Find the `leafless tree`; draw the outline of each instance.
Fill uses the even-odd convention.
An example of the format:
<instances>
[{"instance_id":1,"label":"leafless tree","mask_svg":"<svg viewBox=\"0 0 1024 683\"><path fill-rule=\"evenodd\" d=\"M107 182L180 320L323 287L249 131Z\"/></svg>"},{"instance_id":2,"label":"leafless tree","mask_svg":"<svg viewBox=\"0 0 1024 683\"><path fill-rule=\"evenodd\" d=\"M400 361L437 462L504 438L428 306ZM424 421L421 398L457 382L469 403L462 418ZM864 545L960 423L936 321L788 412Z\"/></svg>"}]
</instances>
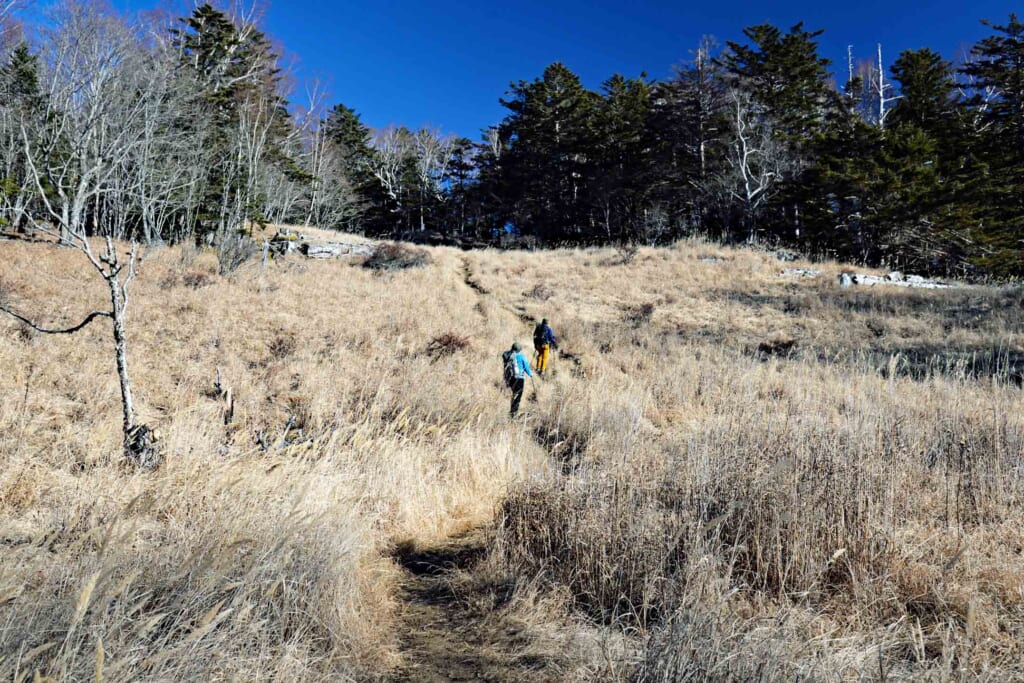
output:
<instances>
[{"instance_id":1,"label":"leafless tree","mask_svg":"<svg viewBox=\"0 0 1024 683\"><path fill-rule=\"evenodd\" d=\"M773 134L771 124L759 106L748 93L734 89L729 92L729 122L731 127L727 160L730 171L721 178L727 193L742 205L748 242L754 242L756 237L756 220L760 209L770 197L783 176L784 166L784 151Z\"/></svg>"},{"instance_id":2,"label":"leafless tree","mask_svg":"<svg viewBox=\"0 0 1024 683\"><path fill-rule=\"evenodd\" d=\"M152 94L128 27L96 3L67 0L56 7L46 32L41 70L47 110L42 130L31 130L33 120L22 115L18 123L22 150L43 216L30 216L35 229L82 253L108 287L111 309L91 313L78 325L61 330L45 327L7 306L1 310L44 333L74 333L102 316L111 319L114 351L122 399L124 454L142 466L155 464L150 430L137 422L128 365L126 324L130 285L137 273L139 258L135 245L122 255L112 237L123 228L124 208L119 205L132 183L123 176L127 160L136 152L143 138L141 122ZM99 252L90 236L90 230L105 235Z\"/></svg>"},{"instance_id":3,"label":"leafless tree","mask_svg":"<svg viewBox=\"0 0 1024 683\"><path fill-rule=\"evenodd\" d=\"M414 150L417 173L422 200L429 196L439 202L444 202L445 196L443 184L448 175L448 170L453 160L456 146L456 137L451 135L445 136L438 130L423 128L414 135ZM419 216L421 232L425 230L425 201L421 200Z\"/></svg>"},{"instance_id":4,"label":"leafless tree","mask_svg":"<svg viewBox=\"0 0 1024 683\"><path fill-rule=\"evenodd\" d=\"M304 224L330 228L348 226L359 216L362 210L358 195L351 181L349 161L330 141L323 126L318 124L308 135L308 147L306 162L311 178Z\"/></svg>"},{"instance_id":5,"label":"leafless tree","mask_svg":"<svg viewBox=\"0 0 1024 683\"><path fill-rule=\"evenodd\" d=\"M850 94L856 101L862 117L869 123L879 128L885 128L888 117L892 110L891 105L902 97L894 94L894 85L887 79L883 59L882 45L877 43L875 60L863 60L854 67L852 45L848 49L848 64L850 83L858 82L859 90Z\"/></svg>"},{"instance_id":6,"label":"leafless tree","mask_svg":"<svg viewBox=\"0 0 1024 683\"><path fill-rule=\"evenodd\" d=\"M999 89L991 84L979 87L976 77L965 72L965 68L979 59L970 49L964 49L961 55L960 67L954 71L958 93L965 100L971 102L973 106L965 108L969 113L971 129L978 133L985 131L992 125L987 119L987 114L991 105L1000 95Z\"/></svg>"},{"instance_id":7,"label":"leafless tree","mask_svg":"<svg viewBox=\"0 0 1024 683\"><path fill-rule=\"evenodd\" d=\"M376 132L372 140L371 144L376 153L374 167L372 171L386 193L400 208L406 189L404 185L403 168L408 161L413 151L414 142L413 137L409 130L403 127L389 126Z\"/></svg>"},{"instance_id":8,"label":"leafless tree","mask_svg":"<svg viewBox=\"0 0 1024 683\"><path fill-rule=\"evenodd\" d=\"M0 0L0 47L5 53L13 42L17 40L21 32L20 27L13 17L15 11L20 5L24 4L22 0Z\"/></svg>"},{"instance_id":9,"label":"leafless tree","mask_svg":"<svg viewBox=\"0 0 1024 683\"><path fill-rule=\"evenodd\" d=\"M501 159L504 148L499 128L495 126L487 127L486 134L485 147L491 155L496 161Z\"/></svg>"}]
</instances>

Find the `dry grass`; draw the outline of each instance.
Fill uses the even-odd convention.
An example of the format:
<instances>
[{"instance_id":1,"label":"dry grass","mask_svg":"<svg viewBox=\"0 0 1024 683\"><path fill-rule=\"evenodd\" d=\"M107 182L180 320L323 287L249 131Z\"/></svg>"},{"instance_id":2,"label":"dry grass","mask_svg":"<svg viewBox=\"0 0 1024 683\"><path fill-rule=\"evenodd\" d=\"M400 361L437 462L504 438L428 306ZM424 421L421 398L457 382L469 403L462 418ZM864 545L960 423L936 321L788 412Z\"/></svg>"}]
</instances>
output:
<instances>
[{"instance_id":1,"label":"dry grass","mask_svg":"<svg viewBox=\"0 0 1024 683\"><path fill-rule=\"evenodd\" d=\"M787 281L769 256L695 243L662 250L507 253L429 249L429 266L379 273L340 261L247 263L229 277L219 276L216 254L168 248L151 256L134 288L129 324L131 364L143 420L162 431L165 463L155 474L132 473L118 461L119 405L106 329L97 324L71 339L24 334L21 325L0 318L0 658L2 676L92 678L98 666L107 680L368 680L403 671L400 571L388 557L393 546L426 546L496 519L501 530L485 574L462 580L510 586L499 607L556 647L563 677L655 680L900 677L1003 680L1024 677L1023 398L1014 381L1024 344L1021 290L841 291L832 279L842 266L827 263L822 281ZM12 305L64 323L104 304L104 293L76 253L39 244L2 243L4 289ZM509 424L498 353L517 337L527 348L532 319L549 317L564 351L523 420ZM218 368L237 405L228 423L214 381Z\"/></svg>"},{"instance_id":2,"label":"dry grass","mask_svg":"<svg viewBox=\"0 0 1024 683\"><path fill-rule=\"evenodd\" d=\"M503 506L503 549L510 573L536 576L570 591L578 608L598 622L639 629L649 636L635 668L621 667L618 674L651 680L903 677L1004 679L1024 677L1024 583L1023 534L1024 401L1018 386L1024 340L1020 290L968 290L960 292L842 291L830 280L792 284L776 276L777 265L761 254L725 251L721 263L695 262L695 251L683 244L675 251L642 250L628 266L581 252L543 259L509 256L478 269L486 286L505 278L520 292L547 272L556 274L560 295L543 305L522 304L523 316L546 315L558 323L565 348L582 361L587 380L581 384L577 365L556 379L538 436L565 465L565 477L521 485ZM907 351L930 349L925 362Z\"/></svg>"},{"instance_id":3,"label":"dry grass","mask_svg":"<svg viewBox=\"0 0 1024 683\"><path fill-rule=\"evenodd\" d=\"M539 446L509 430L499 392L500 372L461 352L445 358L445 373L421 351L451 328L471 329L484 346L504 343L508 321L481 321L474 294L459 284L458 261L445 254L436 269L379 275L341 263L287 263L264 272L251 263L229 278L218 277L215 254L202 253L187 267L172 249L153 254L132 291L130 358L143 420L164 433L165 464L156 474L132 474L118 462L119 403L106 329L97 324L76 336L23 338L13 320L0 324L0 537L5 549L0 574L4 605L0 671L89 677L102 638L107 680L232 678L297 680L374 677L397 665L394 609L396 568L386 557L395 542L428 543L489 520L507 484L544 460ZM12 281L13 304L55 322L103 305L103 292L74 252L37 245L4 245L5 279ZM233 421L226 426L213 384L218 368L236 403ZM426 317L421 292L442 287ZM76 612L80 594L97 577L83 614ZM186 284L194 272L214 282L198 290ZM26 654L52 642L56 644L25 662Z\"/></svg>"}]
</instances>

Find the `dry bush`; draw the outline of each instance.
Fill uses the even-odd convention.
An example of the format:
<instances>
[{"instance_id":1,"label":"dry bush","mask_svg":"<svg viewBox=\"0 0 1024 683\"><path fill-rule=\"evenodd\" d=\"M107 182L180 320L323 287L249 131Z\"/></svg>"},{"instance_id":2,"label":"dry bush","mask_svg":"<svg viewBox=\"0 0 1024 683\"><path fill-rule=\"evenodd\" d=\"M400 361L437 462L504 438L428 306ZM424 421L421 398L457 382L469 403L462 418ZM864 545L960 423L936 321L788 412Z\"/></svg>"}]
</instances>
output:
<instances>
[{"instance_id":1,"label":"dry bush","mask_svg":"<svg viewBox=\"0 0 1024 683\"><path fill-rule=\"evenodd\" d=\"M883 659L884 667L904 667L901 652L919 641L925 653L910 670L931 671L952 659L1009 672L1021 655L1023 598L1002 562L1024 569L1019 560L988 544L989 527L1020 516L1015 503L1024 491L1009 474L1024 461L1024 420L1006 412L1007 391L951 385L923 386L907 381L895 387L854 370L803 369L792 375L785 395L773 390L776 370L705 352L703 367L679 357L664 360L661 372L681 378L682 395L660 394L660 406L693 402L692 379L715 390L698 398L707 416L675 438L661 437L659 447L614 448L601 457L600 446L589 446L589 466L575 469L566 481L533 483L513 493L503 507L505 555L511 568L569 588L582 609L606 623L630 622L670 630L657 640L648 669L681 681L717 661L694 659L691 651L717 643L714 657L754 669L726 669L741 679L756 668L760 650L749 651L749 625L721 623L703 602L700 610L669 618L693 589L691 574L710 562L717 580L740 591L725 599L737 610L768 612L813 606L838 623L856 623L865 635L908 614L912 623L891 634ZM807 670L795 654L800 638L776 632L761 643L786 654L770 677ZM594 415L595 443L629 443L629 422L604 423ZM955 572L963 546L980 548L971 568ZM678 638L679 618L703 634L694 645ZM988 639L948 641L950 624L960 635L967 626ZM922 563L919 554L939 539L946 544ZM735 643L723 639L719 629L727 629ZM991 564L989 552L1000 554L1003 559Z\"/></svg>"},{"instance_id":2,"label":"dry bush","mask_svg":"<svg viewBox=\"0 0 1024 683\"><path fill-rule=\"evenodd\" d=\"M181 275L181 280L183 285L191 289L199 289L213 285L216 281L212 275L203 271L197 270L191 270Z\"/></svg>"},{"instance_id":3,"label":"dry bush","mask_svg":"<svg viewBox=\"0 0 1024 683\"><path fill-rule=\"evenodd\" d=\"M471 347L471 341L469 337L455 332L447 332L433 338L428 344L426 350L427 355L432 359L436 361L467 349Z\"/></svg>"},{"instance_id":4,"label":"dry bush","mask_svg":"<svg viewBox=\"0 0 1024 683\"><path fill-rule=\"evenodd\" d=\"M160 278L159 283L162 290L169 290L173 289L181 284L181 277L179 273L173 270L169 270Z\"/></svg>"},{"instance_id":5,"label":"dry bush","mask_svg":"<svg viewBox=\"0 0 1024 683\"><path fill-rule=\"evenodd\" d=\"M524 296L535 299L539 301L547 301L555 296L555 292L551 287L544 283L538 283L537 285L528 291L524 292Z\"/></svg>"},{"instance_id":6,"label":"dry bush","mask_svg":"<svg viewBox=\"0 0 1024 683\"><path fill-rule=\"evenodd\" d=\"M624 321L634 327L638 327L649 324L653 317L656 307L654 303L648 302L641 304L628 307L624 315Z\"/></svg>"},{"instance_id":7,"label":"dry bush","mask_svg":"<svg viewBox=\"0 0 1024 683\"><path fill-rule=\"evenodd\" d=\"M392 270L400 270L423 267L430 264L432 259L429 252L425 249L397 243L386 243L378 246L375 250L373 255L364 262L364 267L373 270L383 271Z\"/></svg>"},{"instance_id":8,"label":"dry bush","mask_svg":"<svg viewBox=\"0 0 1024 683\"><path fill-rule=\"evenodd\" d=\"M296 336L294 332L282 329L277 331L267 345L267 352L272 360L284 360L293 355L297 348Z\"/></svg>"},{"instance_id":9,"label":"dry bush","mask_svg":"<svg viewBox=\"0 0 1024 683\"><path fill-rule=\"evenodd\" d=\"M308 270L219 279L201 290L161 287L166 273L181 268L171 249L155 254L134 284L128 348L142 414L165 435L166 463L155 475L131 475L118 465L120 413L107 335L98 326L71 337L47 337L32 346L11 343L14 320L0 320L0 542L8 549L0 561L0 595L9 596L0 641L0 678L37 671L72 680L90 678L101 636L106 680L365 680L379 678L398 664L395 571L386 550L399 541L427 544L487 521L508 482L525 477L544 458L529 436L511 435L500 395L479 392L495 374L468 348L445 359L463 380L437 391L437 370L421 352L432 332L445 325L473 329L486 348L504 345L506 317L481 328L472 292L439 288L435 273L421 268L383 292L374 274L335 263L310 263ZM19 245L8 252L10 278L34 310L89 310L107 295L73 254L41 245ZM232 425L223 425L221 402L202 400L219 368L236 401ZM75 606L94 575L97 579L84 613L77 618ZM440 291L431 315L424 316L422 291ZM214 254L202 254L192 268L212 270ZM282 429L293 415L301 422L302 437ZM25 663L25 655L51 642L56 644ZM313 291L319 306L308 306Z\"/></svg>"},{"instance_id":10,"label":"dry bush","mask_svg":"<svg viewBox=\"0 0 1024 683\"><path fill-rule=\"evenodd\" d=\"M10 305L14 292L14 285L2 276L0 276L0 305Z\"/></svg>"},{"instance_id":11,"label":"dry bush","mask_svg":"<svg viewBox=\"0 0 1024 683\"><path fill-rule=\"evenodd\" d=\"M638 255L640 250L638 245L623 245L616 248L612 257L604 261L604 265L619 266L626 265L630 265Z\"/></svg>"},{"instance_id":12,"label":"dry bush","mask_svg":"<svg viewBox=\"0 0 1024 683\"><path fill-rule=\"evenodd\" d=\"M260 252L260 246L247 235L240 233L229 233L221 238L217 245L218 273L223 276L228 275L235 272L245 263L255 258Z\"/></svg>"},{"instance_id":13,"label":"dry bush","mask_svg":"<svg viewBox=\"0 0 1024 683\"><path fill-rule=\"evenodd\" d=\"M330 478L312 471L288 475L250 472L251 467L212 465L194 459L168 467L151 482L127 482L135 497L94 502L82 492L65 514L58 510L46 549L30 543L14 550L5 580L18 591L11 595L0 645L8 672L16 676L37 672L58 679L83 680L102 676L108 680L228 678L306 678L345 677L390 666L386 644L376 640L387 627L390 599L384 585L370 585L360 565L384 578L385 566L353 511L338 507L322 484ZM267 485L275 481L281 495L267 496ZM104 663L98 663L98 650L106 651ZM40 652L29 662L24 653Z\"/></svg>"}]
</instances>

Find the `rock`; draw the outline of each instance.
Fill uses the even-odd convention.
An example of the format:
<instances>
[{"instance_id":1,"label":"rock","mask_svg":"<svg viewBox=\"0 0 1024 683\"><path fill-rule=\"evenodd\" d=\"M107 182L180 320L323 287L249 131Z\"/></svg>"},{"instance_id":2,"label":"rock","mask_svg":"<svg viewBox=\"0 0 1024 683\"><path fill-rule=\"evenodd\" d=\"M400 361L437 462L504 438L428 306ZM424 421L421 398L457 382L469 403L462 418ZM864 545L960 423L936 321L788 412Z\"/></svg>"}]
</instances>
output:
<instances>
[{"instance_id":1,"label":"rock","mask_svg":"<svg viewBox=\"0 0 1024 683\"><path fill-rule=\"evenodd\" d=\"M372 256L374 252L374 246L370 244L339 243L331 242L324 243L302 242L299 247L299 251L308 258L325 259L348 257Z\"/></svg>"},{"instance_id":2,"label":"rock","mask_svg":"<svg viewBox=\"0 0 1024 683\"><path fill-rule=\"evenodd\" d=\"M804 268L786 268L781 273L782 276L804 278L817 278L822 274L819 270Z\"/></svg>"},{"instance_id":3,"label":"rock","mask_svg":"<svg viewBox=\"0 0 1024 683\"><path fill-rule=\"evenodd\" d=\"M915 275L905 275L896 270L885 276L857 273L842 272L839 276L839 285L844 288L854 285L863 286L888 285L892 286L923 289L942 289L964 287L964 283L947 283L925 279L924 277Z\"/></svg>"},{"instance_id":4,"label":"rock","mask_svg":"<svg viewBox=\"0 0 1024 683\"><path fill-rule=\"evenodd\" d=\"M854 274L853 277L854 284L865 286L873 286L879 284L889 283L887 277L865 274Z\"/></svg>"}]
</instances>

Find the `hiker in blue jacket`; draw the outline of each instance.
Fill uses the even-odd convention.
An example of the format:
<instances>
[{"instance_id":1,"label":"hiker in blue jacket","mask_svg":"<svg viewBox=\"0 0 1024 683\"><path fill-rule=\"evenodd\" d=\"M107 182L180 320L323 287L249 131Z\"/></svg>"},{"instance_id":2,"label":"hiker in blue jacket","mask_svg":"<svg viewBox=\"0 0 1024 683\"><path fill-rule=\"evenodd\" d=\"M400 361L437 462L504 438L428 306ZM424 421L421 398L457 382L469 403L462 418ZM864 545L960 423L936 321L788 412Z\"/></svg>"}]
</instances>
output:
<instances>
[{"instance_id":1,"label":"hiker in blue jacket","mask_svg":"<svg viewBox=\"0 0 1024 683\"><path fill-rule=\"evenodd\" d=\"M518 413L525 387L525 377L533 377L530 367L530 363L522 352L522 346L517 342L513 342L511 349L502 354L504 369L505 382L512 392L510 415L513 419Z\"/></svg>"}]
</instances>

